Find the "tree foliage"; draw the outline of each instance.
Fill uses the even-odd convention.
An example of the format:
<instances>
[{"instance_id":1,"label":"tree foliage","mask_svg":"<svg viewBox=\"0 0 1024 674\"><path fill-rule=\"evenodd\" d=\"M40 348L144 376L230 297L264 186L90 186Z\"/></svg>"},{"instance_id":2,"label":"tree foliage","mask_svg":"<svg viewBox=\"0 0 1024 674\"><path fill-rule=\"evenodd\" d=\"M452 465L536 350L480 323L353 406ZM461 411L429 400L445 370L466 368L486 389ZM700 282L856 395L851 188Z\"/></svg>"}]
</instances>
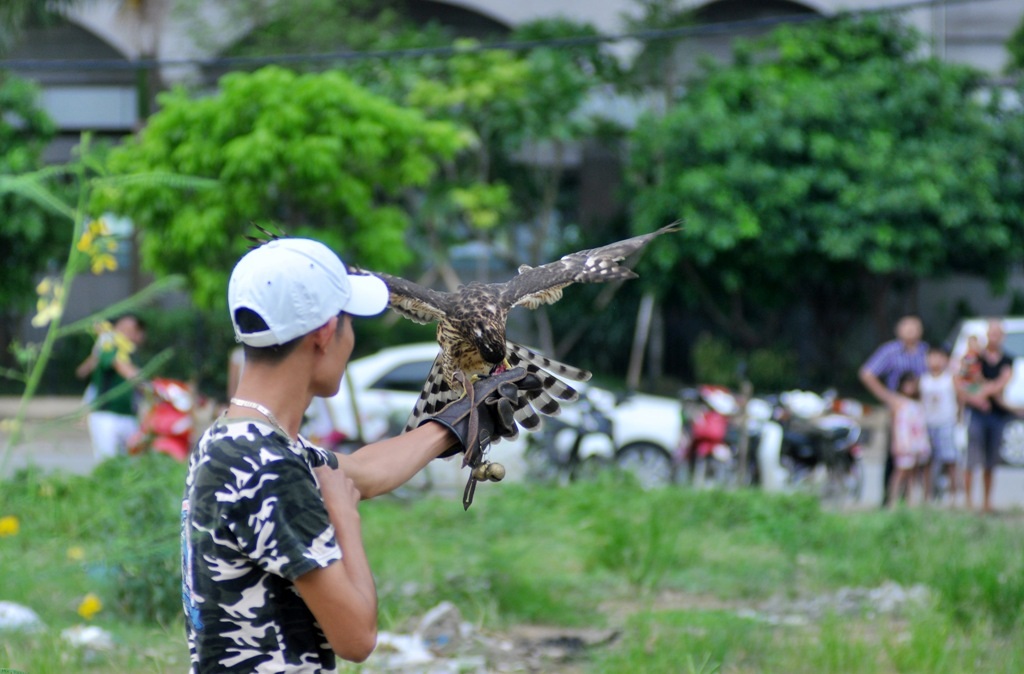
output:
<instances>
[{"instance_id":1,"label":"tree foliage","mask_svg":"<svg viewBox=\"0 0 1024 674\"><path fill-rule=\"evenodd\" d=\"M410 260L405 238L410 216L404 202L411 188L425 186L434 176L440 163L449 160L468 140L454 124L427 119L421 112L401 107L362 88L339 71L302 75L273 66L254 72L225 75L215 96L195 97L180 89L161 95L161 107L142 132L111 152L109 163L115 173L164 172L217 179L219 187L186 194L159 185L126 185L101 195L102 205L133 218L140 230L144 266L159 273L184 272L199 304L214 307L222 301L228 273L247 245L242 234L253 233L253 222L281 228L291 235L313 235L372 269L395 269Z\"/></svg>"},{"instance_id":2,"label":"tree foliage","mask_svg":"<svg viewBox=\"0 0 1024 674\"><path fill-rule=\"evenodd\" d=\"M451 120L467 131L472 142L418 194L410 213L417 258L403 271L428 283L444 282L448 287L464 281L451 263L453 248L471 241L484 242L491 254L484 269L504 257L509 270L524 261L535 263L582 245L579 239L563 243L561 224L566 220L561 196L571 145L594 133L594 113L583 113L583 106L594 89L613 78L618 64L597 45L581 45L570 48L488 49L478 39L454 38L455 29L432 22L420 27L394 3L271 3L248 0L235 6L252 9L245 18L255 29L226 52L231 54L366 51L451 46L456 53L430 53L417 56L341 59L330 66L342 70L369 90L424 112L430 118ZM557 19L527 23L505 36L511 42L599 35L593 26ZM289 65L303 70L323 66L294 60ZM523 239L533 242L524 252Z\"/></svg>"},{"instance_id":3,"label":"tree foliage","mask_svg":"<svg viewBox=\"0 0 1024 674\"><path fill-rule=\"evenodd\" d=\"M247 32L234 43L225 46L221 15L213 19L201 10L208 0L179 0L177 15L188 23L190 32L204 48L230 56L263 56L281 54L337 53L347 50L377 50L445 45L450 41L451 35L444 27L432 22L427 25L417 25L408 17L408 4L401 0L304 0L300 3L271 0L236 0L223 4L222 10L232 26L246 26ZM296 61L291 66L301 70L312 66L308 62Z\"/></svg>"},{"instance_id":4,"label":"tree foliage","mask_svg":"<svg viewBox=\"0 0 1024 674\"><path fill-rule=\"evenodd\" d=\"M902 24L879 18L840 20L808 27L785 27L759 42L737 47L734 65L713 67L691 82L686 95L662 119L648 118L637 126L630 166L637 228L643 232L676 217L685 220L685 231L672 252L659 258L665 271L686 282L674 284L682 297L700 305L749 347L775 335L757 318L804 301L824 325L855 309L870 291L876 301L897 284L964 269L1001 282L1022 251L1012 243L1024 235L1021 207L1021 115L982 102L979 72L917 56L920 37Z\"/></svg>"},{"instance_id":5,"label":"tree foliage","mask_svg":"<svg viewBox=\"0 0 1024 674\"><path fill-rule=\"evenodd\" d=\"M59 226L51 213L33 207L25 197L12 193L5 193L0 195L0 263L3 269L3 281L0 285L0 305L7 321L35 301L34 289L38 274L44 270L48 262L60 256L71 237L71 228ZM55 128L48 116L36 105L37 89L25 80L5 75L0 80L0 174L15 175L34 171L42 166L42 151L54 134Z\"/></svg>"},{"instance_id":6,"label":"tree foliage","mask_svg":"<svg viewBox=\"0 0 1024 674\"><path fill-rule=\"evenodd\" d=\"M10 48L16 44L25 26L34 22L39 23L44 23L55 19L61 10L84 2L84 0L50 0L44 3L37 0L4 0L0 5L0 55L5 54Z\"/></svg>"},{"instance_id":7,"label":"tree foliage","mask_svg":"<svg viewBox=\"0 0 1024 674\"><path fill-rule=\"evenodd\" d=\"M1008 40L1006 46L1010 56L1007 66L1007 71L1024 71L1024 16L1021 21Z\"/></svg>"}]
</instances>

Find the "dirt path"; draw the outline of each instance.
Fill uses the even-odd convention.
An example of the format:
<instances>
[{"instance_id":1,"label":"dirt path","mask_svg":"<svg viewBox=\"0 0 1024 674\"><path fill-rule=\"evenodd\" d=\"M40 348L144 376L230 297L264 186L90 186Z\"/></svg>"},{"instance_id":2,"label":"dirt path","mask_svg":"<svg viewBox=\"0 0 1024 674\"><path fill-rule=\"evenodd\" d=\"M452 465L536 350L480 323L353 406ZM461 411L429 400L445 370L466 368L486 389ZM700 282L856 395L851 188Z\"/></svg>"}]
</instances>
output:
<instances>
[{"instance_id":1,"label":"dirt path","mask_svg":"<svg viewBox=\"0 0 1024 674\"><path fill-rule=\"evenodd\" d=\"M79 397L39 397L30 404L26 421L23 442L11 449L8 457L0 456L0 478L8 477L17 469L30 465L36 465L46 470L62 470L78 474L88 473L95 466L85 418L56 423L52 420L74 414L82 405ZM11 419L16 415L19 398L0 396L0 419ZM0 454L7 443L8 435L0 432Z\"/></svg>"}]
</instances>

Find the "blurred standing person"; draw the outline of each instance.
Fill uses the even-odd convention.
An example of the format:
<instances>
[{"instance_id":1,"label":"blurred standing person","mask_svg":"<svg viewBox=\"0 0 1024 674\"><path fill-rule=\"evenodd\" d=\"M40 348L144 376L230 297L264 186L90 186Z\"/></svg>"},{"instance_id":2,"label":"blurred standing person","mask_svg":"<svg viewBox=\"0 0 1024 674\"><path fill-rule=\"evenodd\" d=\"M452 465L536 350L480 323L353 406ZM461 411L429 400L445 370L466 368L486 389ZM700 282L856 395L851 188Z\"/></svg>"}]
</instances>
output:
<instances>
[{"instance_id":1,"label":"blurred standing person","mask_svg":"<svg viewBox=\"0 0 1024 674\"><path fill-rule=\"evenodd\" d=\"M138 375L139 369L132 360L132 355L145 339L145 323L135 314L125 314L115 320L109 338L99 340L91 373L91 384L95 392L96 406L88 416L88 425L95 458L100 461L126 452L128 439L140 428L134 409L134 389L122 384ZM78 368L84 369L89 359ZM115 394L107 395L119 388Z\"/></svg>"},{"instance_id":2,"label":"blurred standing person","mask_svg":"<svg viewBox=\"0 0 1024 674\"><path fill-rule=\"evenodd\" d=\"M96 397L96 387L92 380L92 375L95 370L99 360L99 356L104 346L111 343L113 339L113 330L111 324L104 322L100 322L93 326L97 336L88 356L76 367L75 374L78 379L88 380L83 397L83 406L89 406Z\"/></svg>"},{"instance_id":3,"label":"blurred standing person","mask_svg":"<svg viewBox=\"0 0 1024 674\"><path fill-rule=\"evenodd\" d=\"M883 404L887 404L890 392L898 390L900 380L904 374L909 372L920 377L926 370L926 356L929 346L922 341L923 327L920 319L913 315L906 315L897 322L895 330L896 339L885 342L877 348L859 370L859 378L866 388ZM886 429L886 457L883 481L883 494L882 507L887 506L891 498L890 487L892 480L893 466L891 422L890 428Z\"/></svg>"},{"instance_id":4,"label":"blurred standing person","mask_svg":"<svg viewBox=\"0 0 1024 674\"><path fill-rule=\"evenodd\" d=\"M890 493L907 493L906 502L910 504L913 481L922 482L922 504L927 503L930 484L927 473L930 448L924 407L921 402L920 380L918 376L908 371L901 376L895 391L884 390L884 398L892 412L892 434L891 445L894 468L889 489ZM896 507L899 499L890 499L889 507Z\"/></svg>"},{"instance_id":5,"label":"blurred standing person","mask_svg":"<svg viewBox=\"0 0 1024 674\"><path fill-rule=\"evenodd\" d=\"M965 503L968 508L972 507L973 474L978 467L982 468L983 491L982 512L989 513L993 510L991 500L994 470L997 463L1004 429L1013 412L1004 405L1002 395L1012 376L1013 360L1011 355L1004 352L1003 347L1005 332L1001 321L993 319L988 323L986 344L980 353L981 382L975 388L963 377L957 377L957 390L965 405L965 412L968 416L968 454L964 480Z\"/></svg>"},{"instance_id":6,"label":"blurred standing person","mask_svg":"<svg viewBox=\"0 0 1024 674\"><path fill-rule=\"evenodd\" d=\"M958 454L954 436L956 424L959 416L959 406L953 373L949 370L949 356L946 351L938 347L932 347L928 352L926 360L928 369L920 378L921 399L925 411L928 435L931 447L931 467L930 476L935 484L944 479L948 485L949 503L954 504L956 499Z\"/></svg>"}]
</instances>

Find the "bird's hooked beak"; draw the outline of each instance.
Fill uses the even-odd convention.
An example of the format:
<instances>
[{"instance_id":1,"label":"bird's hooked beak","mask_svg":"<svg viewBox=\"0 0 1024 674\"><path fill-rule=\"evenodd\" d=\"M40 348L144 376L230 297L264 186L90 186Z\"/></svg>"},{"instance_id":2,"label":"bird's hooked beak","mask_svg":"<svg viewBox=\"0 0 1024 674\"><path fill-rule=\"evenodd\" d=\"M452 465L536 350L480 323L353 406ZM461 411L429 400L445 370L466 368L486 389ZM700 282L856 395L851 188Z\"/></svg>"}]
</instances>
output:
<instances>
[{"instance_id":1,"label":"bird's hooked beak","mask_svg":"<svg viewBox=\"0 0 1024 674\"><path fill-rule=\"evenodd\" d=\"M473 342L482 357L487 363L496 364L502 363L506 357L506 343L503 325L496 325L492 322L476 322Z\"/></svg>"}]
</instances>

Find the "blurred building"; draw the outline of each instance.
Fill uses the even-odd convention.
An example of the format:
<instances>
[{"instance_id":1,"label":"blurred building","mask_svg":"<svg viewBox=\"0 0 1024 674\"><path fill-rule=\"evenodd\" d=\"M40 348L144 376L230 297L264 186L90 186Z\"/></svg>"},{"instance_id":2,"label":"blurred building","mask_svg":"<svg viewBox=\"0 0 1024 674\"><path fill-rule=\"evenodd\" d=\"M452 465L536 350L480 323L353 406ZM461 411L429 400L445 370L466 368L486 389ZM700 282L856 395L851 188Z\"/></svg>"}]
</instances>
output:
<instances>
[{"instance_id":1,"label":"blurred building","mask_svg":"<svg viewBox=\"0 0 1024 674\"><path fill-rule=\"evenodd\" d=\"M221 52L244 38L252 28L226 11L229 1L212 3L188 0L84 0L61 23L29 29L1 66L42 85L42 104L59 126L59 135L45 155L50 162L67 161L83 130L115 140L138 129L154 106L156 92L180 82L210 87L229 66L210 64ZM693 8L695 25L713 27L704 35L687 37L678 47L680 73L692 68L700 56L729 57L731 40L766 33L779 21L832 15L842 11L915 6L901 12L907 21L929 36L931 52L943 59L971 65L998 76L1008 61L1005 43L1024 16L1022 0L954 0L930 3L882 0L679 0L678 6ZM499 37L526 21L559 17L588 22L606 34L619 35L629 32L629 20L638 10L635 0L461 0L452 3L427 0L407 0L406 12L417 23L439 22L461 36ZM582 221L610 212L611 185L618 179L617 156L606 148L582 147L572 151ZM86 314L137 289L143 281L134 262L107 276L82 278L72 299L70 319ZM635 103L605 100L594 102L628 121L639 109ZM610 47L625 60L642 52L643 42L624 38ZM209 30L199 31L193 14L198 13ZM124 260L135 261L134 252L127 250ZM539 152L531 160L544 161Z\"/></svg>"},{"instance_id":2,"label":"blurred building","mask_svg":"<svg viewBox=\"0 0 1024 674\"><path fill-rule=\"evenodd\" d=\"M66 136L52 146L49 157L56 161L68 158L70 147L82 130L117 136L134 130L149 111L155 91L181 82L209 81L224 68L203 68L202 63L243 38L252 26L241 25L223 9L230 2L202 3L189 0L84 0L63 23L28 30L18 46L6 57L11 71L43 85L43 104ZM679 44L683 68L705 55L728 58L731 40L768 32L775 20L798 19L810 16L912 4L917 8L900 12L907 21L929 36L934 54L946 60L968 64L996 75L1009 62L1005 43L1024 16L1024 3L1019 0L956 0L928 3L900 0L679 0L679 5L694 8L693 22L722 29L701 37L688 37ZM527 21L559 17L588 22L607 35L621 35L629 30L628 18L638 12L635 0L518 0L462 0L450 3L427 0L407 0L407 13L422 25L435 20L461 35L494 38ZM640 51L643 44L627 39L613 46L626 59ZM199 31L193 13L201 13L201 24L217 28Z\"/></svg>"}]
</instances>

